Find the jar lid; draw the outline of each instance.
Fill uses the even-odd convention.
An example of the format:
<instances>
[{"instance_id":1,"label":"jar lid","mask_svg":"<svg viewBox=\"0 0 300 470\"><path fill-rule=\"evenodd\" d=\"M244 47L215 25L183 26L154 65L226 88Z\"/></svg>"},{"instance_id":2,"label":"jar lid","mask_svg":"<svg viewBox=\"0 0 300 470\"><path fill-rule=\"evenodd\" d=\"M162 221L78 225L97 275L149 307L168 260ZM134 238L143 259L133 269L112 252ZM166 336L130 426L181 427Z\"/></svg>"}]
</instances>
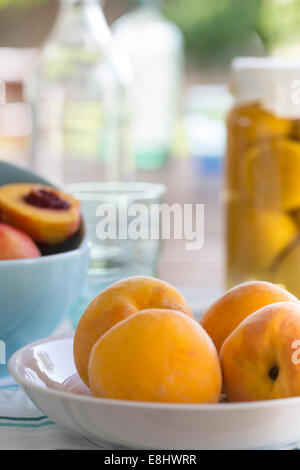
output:
<instances>
[{"instance_id":1,"label":"jar lid","mask_svg":"<svg viewBox=\"0 0 300 470\"><path fill-rule=\"evenodd\" d=\"M231 91L234 95L238 104L259 101L265 110L281 117L296 118L300 118L300 61L293 59L265 58L245 57L237 57L232 61L231 82Z\"/></svg>"}]
</instances>

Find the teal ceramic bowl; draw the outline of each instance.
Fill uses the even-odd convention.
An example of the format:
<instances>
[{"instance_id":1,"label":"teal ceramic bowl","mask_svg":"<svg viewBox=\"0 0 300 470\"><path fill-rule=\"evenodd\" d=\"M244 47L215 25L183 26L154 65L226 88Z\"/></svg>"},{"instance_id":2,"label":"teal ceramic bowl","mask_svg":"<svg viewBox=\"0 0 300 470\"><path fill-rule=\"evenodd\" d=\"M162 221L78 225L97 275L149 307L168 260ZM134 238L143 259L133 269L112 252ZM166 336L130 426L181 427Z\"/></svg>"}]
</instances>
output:
<instances>
[{"instance_id":1,"label":"teal ceramic bowl","mask_svg":"<svg viewBox=\"0 0 300 470\"><path fill-rule=\"evenodd\" d=\"M55 329L61 324L76 301L84 284L88 265L89 251L89 246L85 230L84 221L82 221L80 232L63 246L63 251L58 254L48 254L40 258L5 261L0 261L0 363L5 362L3 351L5 346L5 354L6 358L26 344L38 339L52 334ZM22 182L35 182L49 184L48 182L27 171L0 161L0 186L4 184ZM7 373L6 364L0 364L0 377Z\"/></svg>"}]
</instances>

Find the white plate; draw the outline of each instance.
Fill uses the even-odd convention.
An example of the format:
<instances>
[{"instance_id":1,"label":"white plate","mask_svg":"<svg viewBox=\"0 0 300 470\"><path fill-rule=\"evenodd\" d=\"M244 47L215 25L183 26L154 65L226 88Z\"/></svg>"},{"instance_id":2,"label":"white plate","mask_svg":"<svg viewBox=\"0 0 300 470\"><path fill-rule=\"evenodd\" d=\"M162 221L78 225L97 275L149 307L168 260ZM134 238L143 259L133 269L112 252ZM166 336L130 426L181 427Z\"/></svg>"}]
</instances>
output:
<instances>
[{"instance_id":1,"label":"white plate","mask_svg":"<svg viewBox=\"0 0 300 470\"><path fill-rule=\"evenodd\" d=\"M69 336L51 337L31 344L16 352L10 359L8 365L9 371L35 404L48 416L62 426L78 432L94 442L111 447L162 449L230 449L281 448L300 441L300 397L295 398L247 403L222 403L214 405L195 405L146 403L94 398L76 374L72 351L73 339Z\"/></svg>"}]
</instances>

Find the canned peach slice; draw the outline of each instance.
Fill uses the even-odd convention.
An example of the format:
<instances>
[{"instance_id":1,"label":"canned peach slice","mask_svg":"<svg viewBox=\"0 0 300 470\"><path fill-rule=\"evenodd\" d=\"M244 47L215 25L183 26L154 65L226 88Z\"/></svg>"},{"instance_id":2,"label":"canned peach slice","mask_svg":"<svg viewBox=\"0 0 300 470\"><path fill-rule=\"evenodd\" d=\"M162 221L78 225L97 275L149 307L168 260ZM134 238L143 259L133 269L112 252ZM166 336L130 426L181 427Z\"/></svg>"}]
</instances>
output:
<instances>
[{"instance_id":1,"label":"canned peach slice","mask_svg":"<svg viewBox=\"0 0 300 470\"><path fill-rule=\"evenodd\" d=\"M274 276L273 278L275 282L284 286L288 286L289 290L295 295L299 296L300 294L299 276L300 256L300 238L288 248L276 262L274 266Z\"/></svg>"},{"instance_id":2,"label":"canned peach slice","mask_svg":"<svg viewBox=\"0 0 300 470\"><path fill-rule=\"evenodd\" d=\"M300 144L288 139L270 139L253 146L247 152L243 163L241 167L241 179L246 194L256 203L264 207L275 209L292 210L300 206Z\"/></svg>"},{"instance_id":3,"label":"canned peach slice","mask_svg":"<svg viewBox=\"0 0 300 470\"><path fill-rule=\"evenodd\" d=\"M227 117L227 126L228 130L227 139L227 158L226 167L228 190L233 191L237 190L240 186L239 177L239 167L245 153L249 147L263 140L276 137L288 138L292 132L292 121L285 119L279 118L263 110L259 103L253 103L234 107L229 113Z\"/></svg>"},{"instance_id":4,"label":"canned peach slice","mask_svg":"<svg viewBox=\"0 0 300 470\"><path fill-rule=\"evenodd\" d=\"M230 201L227 206L227 259L228 267L232 272L236 272L243 279L243 273L251 274L255 277L262 276L266 273L273 262L286 247L297 237L298 229L293 219L287 213L260 209L254 206L250 203L246 201Z\"/></svg>"}]
</instances>

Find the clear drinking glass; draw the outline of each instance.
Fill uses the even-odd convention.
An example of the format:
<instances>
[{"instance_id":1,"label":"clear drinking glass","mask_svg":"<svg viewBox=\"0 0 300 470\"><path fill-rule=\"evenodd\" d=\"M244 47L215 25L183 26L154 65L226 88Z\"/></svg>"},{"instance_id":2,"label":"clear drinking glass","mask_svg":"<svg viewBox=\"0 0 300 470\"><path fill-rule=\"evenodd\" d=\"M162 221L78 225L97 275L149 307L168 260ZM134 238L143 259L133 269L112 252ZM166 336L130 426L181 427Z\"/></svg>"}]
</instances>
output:
<instances>
[{"instance_id":1,"label":"clear drinking glass","mask_svg":"<svg viewBox=\"0 0 300 470\"><path fill-rule=\"evenodd\" d=\"M151 214L155 208L153 205L160 203L165 191L164 185L132 182L93 182L67 185L67 191L72 193L82 203L82 212L86 221L91 242L92 242L89 275L97 276L110 275L146 274L151 275L155 274L159 252L160 244L159 239L151 240L150 231L156 232L159 227L152 226L160 220L153 220L151 225ZM148 216L143 218L135 236L140 238L131 240L129 230L133 228L134 221L141 209ZM111 236L107 236L107 232L108 224L111 224Z\"/></svg>"},{"instance_id":2,"label":"clear drinking glass","mask_svg":"<svg viewBox=\"0 0 300 470\"><path fill-rule=\"evenodd\" d=\"M83 295L72 315L74 324L75 325L86 307L93 298L111 283L129 276L140 275L153 276L157 274L157 268L161 246L160 227L161 215L159 211L160 204L166 191L165 186L157 184L130 182L87 182L67 185L65 189L81 201L81 208L87 227L91 243L91 255L87 281Z\"/></svg>"}]
</instances>

